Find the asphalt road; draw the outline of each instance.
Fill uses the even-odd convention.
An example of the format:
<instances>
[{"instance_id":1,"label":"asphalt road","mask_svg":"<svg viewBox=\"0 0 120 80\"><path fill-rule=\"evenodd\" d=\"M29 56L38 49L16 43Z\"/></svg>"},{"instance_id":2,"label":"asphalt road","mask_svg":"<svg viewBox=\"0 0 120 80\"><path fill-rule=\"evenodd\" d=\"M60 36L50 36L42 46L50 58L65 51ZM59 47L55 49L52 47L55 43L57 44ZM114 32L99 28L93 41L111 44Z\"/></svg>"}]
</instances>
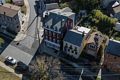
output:
<instances>
[{"instance_id":1,"label":"asphalt road","mask_svg":"<svg viewBox=\"0 0 120 80\"><path fill-rule=\"evenodd\" d=\"M38 20L38 17L36 17L37 14L36 13L35 4L36 6L35 0L27 0L29 1L30 9L30 14L29 18L30 16L29 24L27 32L27 37L26 35L25 39L22 40L16 43L17 42L12 41L11 43L4 51L1 55L4 56L10 56L14 58L18 61L20 60L21 61L27 65L29 64L31 60L34 56L39 46L39 40L37 38L38 34L38 30L37 26L38 27L40 23L40 16Z\"/></svg>"}]
</instances>

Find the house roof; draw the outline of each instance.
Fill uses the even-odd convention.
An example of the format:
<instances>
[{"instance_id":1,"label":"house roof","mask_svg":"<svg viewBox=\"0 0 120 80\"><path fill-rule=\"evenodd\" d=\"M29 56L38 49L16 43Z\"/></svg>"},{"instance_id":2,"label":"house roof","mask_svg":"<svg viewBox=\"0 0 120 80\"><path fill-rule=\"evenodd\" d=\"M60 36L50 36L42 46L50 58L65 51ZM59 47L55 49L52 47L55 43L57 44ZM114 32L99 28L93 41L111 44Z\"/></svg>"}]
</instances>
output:
<instances>
[{"instance_id":1,"label":"house roof","mask_svg":"<svg viewBox=\"0 0 120 80\"><path fill-rule=\"evenodd\" d=\"M60 15L67 16L68 17L74 14L76 13L74 13L69 10L67 9L69 8L64 8L62 9L54 9L49 11L49 12L54 13Z\"/></svg>"},{"instance_id":2,"label":"house roof","mask_svg":"<svg viewBox=\"0 0 120 80\"><path fill-rule=\"evenodd\" d=\"M113 40L109 40L109 42L108 46L106 50L106 52L113 55L120 56L120 41Z\"/></svg>"},{"instance_id":3,"label":"house roof","mask_svg":"<svg viewBox=\"0 0 120 80\"><path fill-rule=\"evenodd\" d=\"M77 46L81 46L81 45L83 38L82 33L77 31L78 30L70 30L70 32L69 30L65 36L64 41L68 42Z\"/></svg>"},{"instance_id":4,"label":"house roof","mask_svg":"<svg viewBox=\"0 0 120 80\"><path fill-rule=\"evenodd\" d=\"M89 33L91 29L84 27L77 26L78 28L79 33L80 32L84 32L85 34Z\"/></svg>"},{"instance_id":5,"label":"house roof","mask_svg":"<svg viewBox=\"0 0 120 80\"><path fill-rule=\"evenodd\" d=\"M46 10L59 9L59 7L58 3L49 3L51 4L46 4Z\"/></svg>"},{"instance_id":6,"label":"house roof","mask_svg":"<svg viewBox=\"0 0 120 80\"><path fill-rule=\"evenodd\" d=\"M6 16L13 17L17 14L20 9L20 7L10 4L6 3L6 4L0 6L0 14L5 14Z\"/></svg>"},{"instance_id":7,"label":"house roof","mask_svg":"<svg viewBox=\"0 0 120 80\"><path fill-rule=\"evenodd\" d=\"M93 32L88 38L87 40L87 44L92 43L96 44L97 46L99 48L104 38L102 34L99 32ZM97 42L98 43L96 43L96 42Z\"/></svg>"},{"instance_id":8,"label":"house roof","mask_svg":"<svg viewBox=\"0 0 120 80\"><path fill-rule=\"evenodd\" d=\"M72 20L71 16L74 15L76 14L72 12L62 12L62 10L60 9L55 9L48 11L48 13L49 14L44 20L44 24L48 24L45 26L58 27L60 28L62 24L63 27L64 25L68 19L69 17L72 21L73 19Z\"/></svg>"},{"instance_id":9,"label":"house roof","mask_svg":"<svg viewBox=\"0 0 120 80\"><path fill-rule=\"evenodd\" d=\"M73 30L73 29L67 32L67 34L65 36L64 41L66 41L72 44L79 46L81 45L83 39L83 31L85 33L84 36L85 35L90 32L90 29L83 27L78 27L78 29L77 30Z\"/></svg>"}]
</instances>

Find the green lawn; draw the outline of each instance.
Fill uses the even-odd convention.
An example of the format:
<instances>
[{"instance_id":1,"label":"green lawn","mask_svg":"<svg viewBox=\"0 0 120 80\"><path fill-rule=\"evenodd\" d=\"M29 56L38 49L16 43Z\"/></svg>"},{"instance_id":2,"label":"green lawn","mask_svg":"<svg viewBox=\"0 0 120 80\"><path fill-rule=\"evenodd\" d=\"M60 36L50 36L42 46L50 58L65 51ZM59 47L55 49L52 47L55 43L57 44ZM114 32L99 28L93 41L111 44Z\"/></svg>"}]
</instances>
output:
<instances>
[{"instance_id":1,"label":"green lawn","mask_svg":"<svg viewBox=\"0 0 120 80\"><path fill-rule=\"evenodd\" d=\"M21 79L10 72L5 69L1 67L0 68L0 80L19 80Z\"/></svg>"},{"instance_id":2,"label":"green lawn","mask_svg":"<svg viewBox=\"0 0 120 80\"><path fill-rule=\"evenodd\" d=\"M12 3L12 0L5 0L6 3Z\"/></svg>"}]
</instances>

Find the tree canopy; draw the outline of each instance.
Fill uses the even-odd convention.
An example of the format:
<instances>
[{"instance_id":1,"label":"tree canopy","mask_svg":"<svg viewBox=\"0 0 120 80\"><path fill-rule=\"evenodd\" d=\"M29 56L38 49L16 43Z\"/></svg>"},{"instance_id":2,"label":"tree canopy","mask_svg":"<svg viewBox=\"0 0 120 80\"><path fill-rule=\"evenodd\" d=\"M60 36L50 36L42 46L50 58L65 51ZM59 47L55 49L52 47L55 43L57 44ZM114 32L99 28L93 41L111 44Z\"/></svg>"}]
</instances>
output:
<instances>
[{"instance_id":1,"label":"tree canopy","mask_svg":"<svg viewBox=\"0 0 120 80\"><path fill-rule=\"evenodd\" d=\"M81 9L85 9L89 10L98 9L100 5L100 0L76 0L76 1L79 5L80 10Z\"/></svg>"},{"instance_id":2,"label":"tree canopy","mask_svg":"<svg viewBox=\"0 0 120 80\"><path fill-rule=\"evenodd\" d=\"M0 47L4 42L4 41L1 37L0 40Z\"/></svg>"},{"instance_id":3,"label":"tree canopy","mask_svg":"<svg viewBox=\"0 0 120 80\"><path fill-rule=\"evenodd\" d=\"M93 10L89 16L89 19L92 25L93 26L97 26L100 31L109 30L114 29L112 28L116 25L115 24L118 20L115 18L108 17L108 16L104 14L99 10Z\"/></svg>"}]
</instances>

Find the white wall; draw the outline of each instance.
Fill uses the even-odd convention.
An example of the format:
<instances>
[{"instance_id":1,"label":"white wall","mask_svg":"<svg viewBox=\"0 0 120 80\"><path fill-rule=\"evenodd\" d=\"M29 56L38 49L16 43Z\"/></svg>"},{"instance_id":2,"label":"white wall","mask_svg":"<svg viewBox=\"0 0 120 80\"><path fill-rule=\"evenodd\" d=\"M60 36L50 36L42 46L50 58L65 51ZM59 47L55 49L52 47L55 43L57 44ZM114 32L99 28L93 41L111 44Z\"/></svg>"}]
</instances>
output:
<instances>
[{"instance_id":1,"label":"white wall","mask_svg":"<svg viewBox=\"0 0 120 80\"><path fill-rule=\"evenodd\" d=\"M72 44L71 43L64 41L63 44L63 50L64 52L64 48L67 42L69 48L71 45L72 45L73 50L74 50L76 46L77 48L77 54L70 52L72 51L66 53L72 56L77 59L77 57L78 59L82 51L82 47L84 46L80 46L80 47Z\"/></svg>"}]
</instances>

